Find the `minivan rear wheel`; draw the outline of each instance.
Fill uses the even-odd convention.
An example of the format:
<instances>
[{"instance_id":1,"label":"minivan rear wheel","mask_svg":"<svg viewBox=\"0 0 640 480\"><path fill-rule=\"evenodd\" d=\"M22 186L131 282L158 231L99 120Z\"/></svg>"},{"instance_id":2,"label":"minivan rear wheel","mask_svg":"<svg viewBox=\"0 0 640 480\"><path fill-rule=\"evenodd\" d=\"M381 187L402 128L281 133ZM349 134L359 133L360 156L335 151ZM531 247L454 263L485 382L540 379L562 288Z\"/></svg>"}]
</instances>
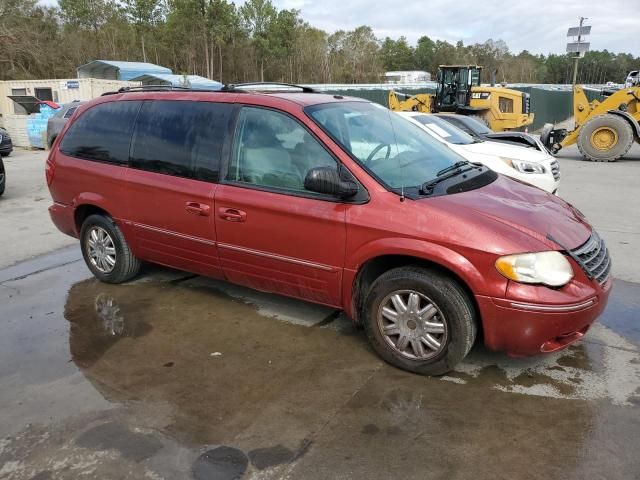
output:
<instances>
[{"instance_id":1,"label":"minivan rear wheel","mask_svg":"<svg viewBox=\"0 0 640 480\"><path fill-rule=\"evenodd\" d=\"M96 214L90 216L83 222L80 235L81 248L85 262L96 278L107 283L120 283L128 281L139 273L141 262L134 256L117 224L111 218Z\"/></svg>"},{"instance_id":2,"label":"minivan rear wheel","mask_svg":"<svg viewBox=\"0 0 640 480\"><path fill-rule=\"evenodd\" d=\"M424 375L442 375L449 371L465 357L473 345L477 331L474 308L467 294L455 280L436 270L418 267L403 267L387 271L374 282L365 302L364 327L373 348L388 363L405 370Z\"/></svg>"}]
</instances>

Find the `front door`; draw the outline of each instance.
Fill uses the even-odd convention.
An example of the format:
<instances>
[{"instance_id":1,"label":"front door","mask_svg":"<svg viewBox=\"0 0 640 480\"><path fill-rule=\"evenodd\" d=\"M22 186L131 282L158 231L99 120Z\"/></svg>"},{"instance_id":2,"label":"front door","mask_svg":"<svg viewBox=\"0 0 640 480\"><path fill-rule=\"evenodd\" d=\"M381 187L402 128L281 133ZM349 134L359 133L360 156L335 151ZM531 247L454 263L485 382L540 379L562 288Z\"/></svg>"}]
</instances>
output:
<instances>
[{"instance_id":1,"label":"front door","mask_svg":"<svg viewBox=\"0 0 640 480\"><path fill-rule=\"evenodd\" d=\"M134 251L140 258L176 268L214 277L222 277L215 245L214 197L222 147L232 105L221 103L158 100L144 102L137 119L131 147L130 166L125 176L128 208L127 225L134 232Z\"/></svg>"},{"instance_id":2,"label":"front door","mask_svg":"<svg viewBox=\"0 0 640 480\"><path fill-rule=\"evenodd\" d=\"M215 217L219 257L225 275L228 280L264 291L273 292L335 306L341 306L341 283L346 241L345 214L346 204L305 190L303 185L306 172L311 168L321 166L337 167L337 162L304 126L290 116L272 110L255 107L243 107L239 115L226 177L217 188L215 199Z\"/></svg>"}]
</instances>

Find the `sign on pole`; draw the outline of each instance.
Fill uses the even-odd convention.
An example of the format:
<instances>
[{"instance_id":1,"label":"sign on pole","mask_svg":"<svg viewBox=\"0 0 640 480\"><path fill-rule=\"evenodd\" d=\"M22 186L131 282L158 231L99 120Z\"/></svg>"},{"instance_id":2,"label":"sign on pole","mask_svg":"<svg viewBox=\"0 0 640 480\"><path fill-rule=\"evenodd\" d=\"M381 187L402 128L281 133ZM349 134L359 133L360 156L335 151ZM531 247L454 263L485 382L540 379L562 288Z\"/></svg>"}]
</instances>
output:
<instances>
[{"instance_id":1,"label":"sign on pole","mask_svg":"<svg viewBox=\"0 0 640 480\"><path fill-rule=\"evenodd\" d=\"M583 58L590 48L590 43L582 41L584 37L588 36L591 31L591 26L582 25L586 17L580 17L579 26L568 28L567 37L577 37L577 41L567 43L565 52L573 54L574 62L573 85L575 86L577 78L578 66L578 59Z\"/></svg>"},{"instance_id":2,"label":"sign on pole","mask_svg":"<svg viewBox=\"0 0 640 480\"><path fill-rule=\"evenodd\" d=\"M584 36L589 35L591 30L591 26L584 26L580 27L572 27L568 29L567 37L575 37L580 35Z\"/></svg>"},{"instance_id":3,"label":"sign on pole","mask_svg":"<svg viewBox=\"0 0 640 480\"><path fill-rule=\"evenodd\" d=\"M577 42L567 43L566 52L569 53L581 53L583 54L589 51L590 47L590 43L588 42L583 42L579 43Z\"/></svg>"}]
</instances>

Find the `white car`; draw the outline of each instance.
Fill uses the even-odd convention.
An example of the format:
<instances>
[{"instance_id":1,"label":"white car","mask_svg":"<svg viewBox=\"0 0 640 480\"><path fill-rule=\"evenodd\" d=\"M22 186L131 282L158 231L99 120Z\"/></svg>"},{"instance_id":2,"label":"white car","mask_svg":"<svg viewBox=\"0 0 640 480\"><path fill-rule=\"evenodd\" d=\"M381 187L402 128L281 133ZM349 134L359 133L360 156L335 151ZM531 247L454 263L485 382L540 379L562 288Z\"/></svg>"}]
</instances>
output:
<instances>
[{"instance_id":1,"label":"white car","mask_svg":"<svg viewBox=\"0 0 640 480\"><path fill-rule=\"evenodd\" d=\"M559 165L556 159L546 152L528 148L498 142L477 140L448 122L436 116L418 112L398 112L398 114L406 118L436 139L446 144L453 150L468 161L482 164L501 174L529 183L551 193L557 193L560 181Z\"/></svg>"}]
</instances>

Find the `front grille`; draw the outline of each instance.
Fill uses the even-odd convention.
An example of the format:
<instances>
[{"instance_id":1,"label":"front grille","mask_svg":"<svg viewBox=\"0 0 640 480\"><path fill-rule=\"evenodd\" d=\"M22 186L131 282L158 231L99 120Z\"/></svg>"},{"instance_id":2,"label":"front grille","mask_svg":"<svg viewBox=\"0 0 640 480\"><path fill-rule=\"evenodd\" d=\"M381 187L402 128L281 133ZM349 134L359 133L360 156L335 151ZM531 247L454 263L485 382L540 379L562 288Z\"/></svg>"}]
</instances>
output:
<instances>
[{"instance_id":1,"label":"front grille","mask_svg":"<svg viewBox=\"0 0 640 480\"><path fill-rule=\"evenodd\" d=\"M601 284L605 282L609 276L611 269L611 259L607 248L604 242L594 230L592 234L585 244L571 251L574 256L579 259L587 275L595 279Z\"/></svg>"},{"instance_id":2,"label":"front grille","mask_svg":"<svg viewBox=\"0 0 640 480\"><path fill-rule=\"evenodd\" d=\"M551 171L553 175L553 176L556 181L560 179L560 168L559 164L557 160L553 160L551 163Z\"/></svg>"}]
</instances>

